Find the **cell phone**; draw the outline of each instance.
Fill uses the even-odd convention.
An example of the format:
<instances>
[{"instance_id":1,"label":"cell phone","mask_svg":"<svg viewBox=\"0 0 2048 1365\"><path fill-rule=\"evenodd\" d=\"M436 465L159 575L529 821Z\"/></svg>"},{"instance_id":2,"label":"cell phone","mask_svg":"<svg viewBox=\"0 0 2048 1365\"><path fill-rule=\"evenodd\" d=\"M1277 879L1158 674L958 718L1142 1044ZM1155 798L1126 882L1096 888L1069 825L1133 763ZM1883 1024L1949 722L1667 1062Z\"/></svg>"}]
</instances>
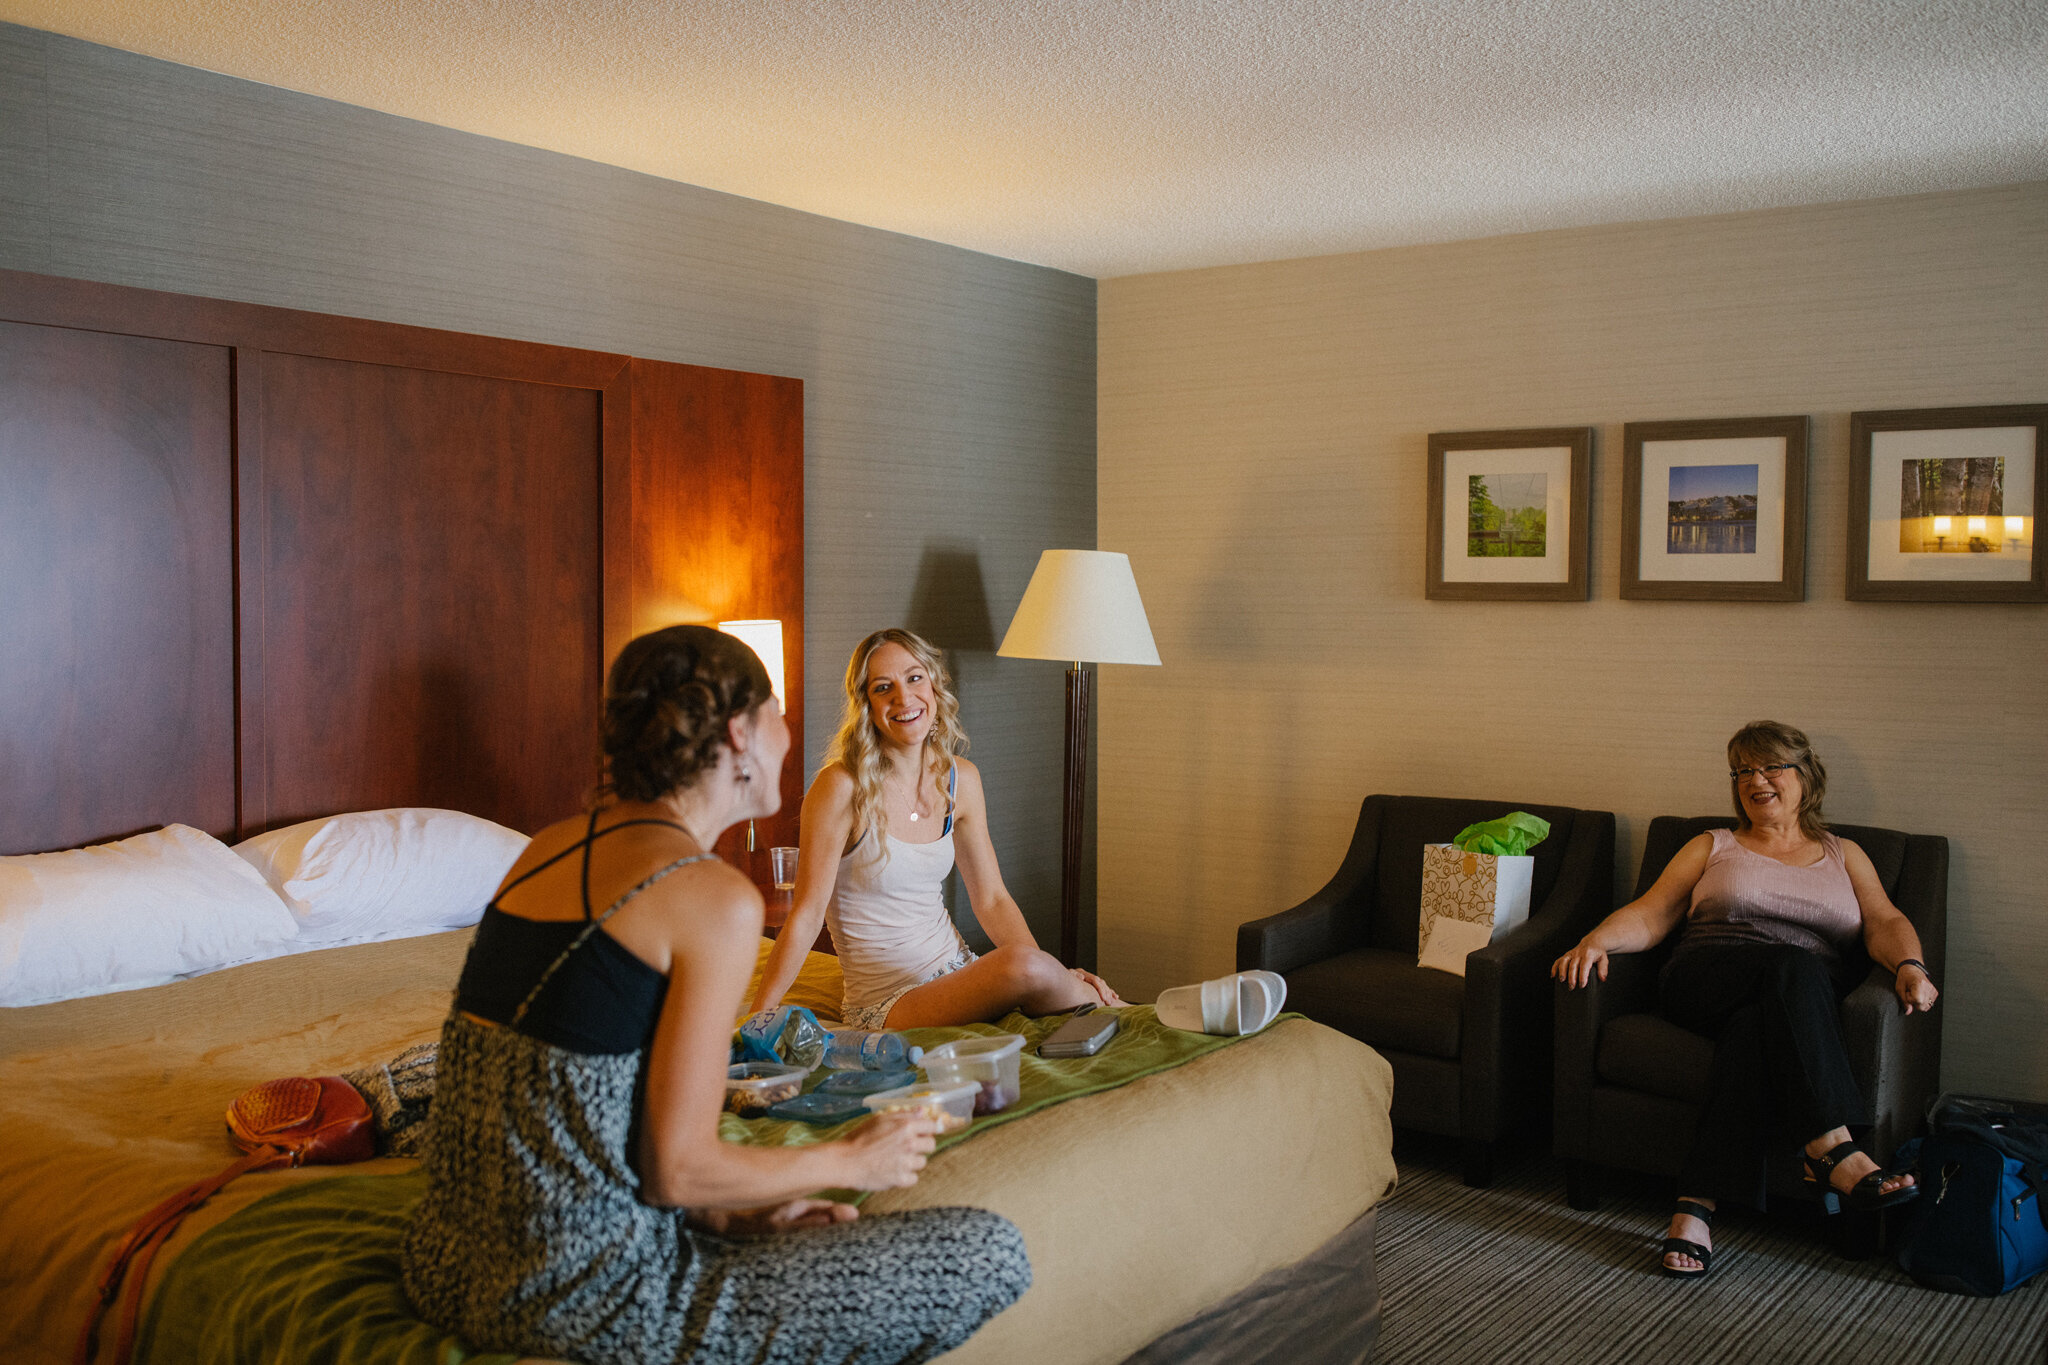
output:
<instances>
[{"instance_id":1,"label":"cell phone","mask_svg":"<svg viewBox=\"0 0 2048 1365\"><path fill-rule=\"evenodd\" d=\"M1098 1011L1096 1005L1086 1005L1076 1011L1075 1015L1042 1042L1039 1048L1040 1056L1048 1058L1063 1058L1092 1056L1114 1037L1120 1027L1120 1019L1114 1012Z\"/></svg>"}]
</instances>

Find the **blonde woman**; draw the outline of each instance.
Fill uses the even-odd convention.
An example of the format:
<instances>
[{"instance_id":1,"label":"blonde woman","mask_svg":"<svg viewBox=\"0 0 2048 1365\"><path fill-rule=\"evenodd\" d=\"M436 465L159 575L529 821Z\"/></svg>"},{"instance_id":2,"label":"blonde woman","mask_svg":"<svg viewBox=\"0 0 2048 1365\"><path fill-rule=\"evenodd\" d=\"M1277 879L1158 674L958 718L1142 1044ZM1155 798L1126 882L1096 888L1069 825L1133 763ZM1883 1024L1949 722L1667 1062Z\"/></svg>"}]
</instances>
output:
<instances>
[{"instance_id":1,"label":"blonde woman","mask_svg":"<svg viewBox=\"0 0 2048 1365\"><path fill-rule=\"evenodd\" d=\"M789 988L822 921L829 926L844 974L843 1018L853 1028L908 1028L995 1020L1013 1010L1043 1016L1091 1004L1124 1004L1104 981L1083 969L1066 967L1038 947L1019 907L1004 885L990 838L981 775L962 755L968 745L940 652L910 631L885 628L858 644L847 667L845 716L825 765L810 788L802 809L799 864L791 911L767 965L754 1009L773 1008ZM979 956L962 941L943 902L942 883L957 862L975 917L995 947Z\"/></svg>"}]
</instances>

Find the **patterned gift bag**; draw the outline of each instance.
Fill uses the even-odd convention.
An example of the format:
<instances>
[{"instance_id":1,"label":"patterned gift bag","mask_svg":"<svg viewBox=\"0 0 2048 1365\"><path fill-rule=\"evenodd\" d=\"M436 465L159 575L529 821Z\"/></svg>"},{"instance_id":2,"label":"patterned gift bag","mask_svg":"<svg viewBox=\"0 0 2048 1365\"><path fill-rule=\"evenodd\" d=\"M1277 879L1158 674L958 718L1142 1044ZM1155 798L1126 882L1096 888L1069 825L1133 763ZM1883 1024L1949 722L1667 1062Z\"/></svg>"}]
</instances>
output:
<instances>
[{"instance_id":1,"label":"patterned gift bag","mask_svg":"<svg viewBox=\"0 0 2048 1365\"><path fill-rule=\"evenodd\" d=\"M1535 858L1531 855L1501 856L1466 852L1449 843L1424 845L1422 872L1419 965L1464 976L1466 955L1491 943L1528 918Z\"/></svg>"}]
</instances>

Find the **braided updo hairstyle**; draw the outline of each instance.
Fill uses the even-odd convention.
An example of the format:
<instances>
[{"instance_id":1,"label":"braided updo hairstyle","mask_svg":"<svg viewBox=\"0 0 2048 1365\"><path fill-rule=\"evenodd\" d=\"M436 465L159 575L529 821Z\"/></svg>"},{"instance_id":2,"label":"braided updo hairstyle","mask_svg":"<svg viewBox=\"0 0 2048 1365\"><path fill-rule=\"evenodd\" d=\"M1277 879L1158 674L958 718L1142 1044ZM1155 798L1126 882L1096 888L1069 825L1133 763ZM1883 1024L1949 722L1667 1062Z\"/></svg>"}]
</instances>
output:
<instances>
[{"instance_id":1,"label":"braided updo hairstyle","mask_svg":"<svg viewBox=\"0 0 2048 1365\"><path fill-rule=\"evenodd\" d=\"M637 637L622 650L609 673L601 734L606 776L598 796L642 802L654 802L686 787L716 765L730 719L753 710L772 695L771 683L758 656L741 640L703 625L678 625Z\"/></svg>"}]
</instances>

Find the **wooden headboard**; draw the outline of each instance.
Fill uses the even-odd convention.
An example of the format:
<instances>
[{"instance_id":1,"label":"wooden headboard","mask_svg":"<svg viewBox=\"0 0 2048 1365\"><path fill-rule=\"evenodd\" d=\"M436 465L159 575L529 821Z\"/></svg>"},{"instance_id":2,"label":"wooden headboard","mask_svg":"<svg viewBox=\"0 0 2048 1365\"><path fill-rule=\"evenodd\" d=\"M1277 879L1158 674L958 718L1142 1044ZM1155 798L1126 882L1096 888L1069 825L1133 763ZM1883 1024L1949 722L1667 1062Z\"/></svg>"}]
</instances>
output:
<instances>
[{"instance_id":1,"label":"wooden headboard","mask_svg":"<svg viewBox=\"0 0 2048 1365\"><path fill-rule=\"evenodd\" d=\"M802 389L799 380L0 271L0 854L73 847L177 820L231 839L315 815L411 804L463 809L529 832L575 811L597 777L595 734L604 665L632 634L675 622L685 601L720 619L763 616L784 622L793 755L802 755L803 527ZM785 769L783 813L760 825L759 847L794 842L801 758Z\"/></svg>"}]
</instances>

